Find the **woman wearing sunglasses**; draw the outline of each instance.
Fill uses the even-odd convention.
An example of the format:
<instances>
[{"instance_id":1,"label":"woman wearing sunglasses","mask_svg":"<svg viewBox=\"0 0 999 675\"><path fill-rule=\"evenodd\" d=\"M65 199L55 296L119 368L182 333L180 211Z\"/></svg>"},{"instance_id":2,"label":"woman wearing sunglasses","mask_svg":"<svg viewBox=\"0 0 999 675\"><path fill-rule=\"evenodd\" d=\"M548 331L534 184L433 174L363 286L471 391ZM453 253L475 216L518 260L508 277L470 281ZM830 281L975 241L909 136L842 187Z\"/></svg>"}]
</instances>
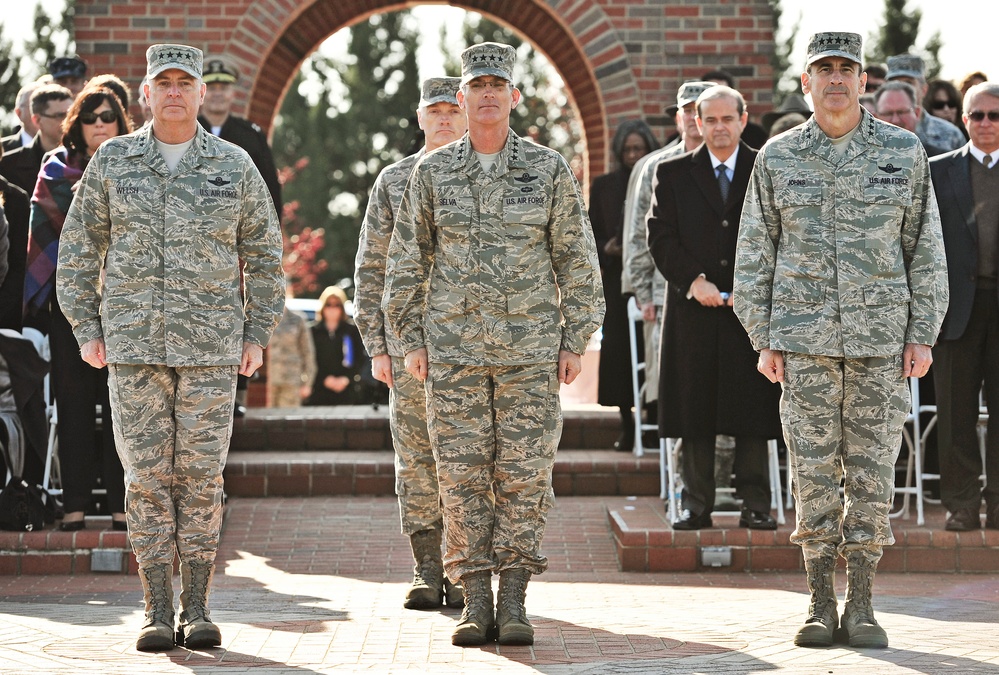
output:
<instances>
[{"instance_id":1,"label":"woman wearing sunglasses","mask_svg":"<svg viewBox=\"0 0 999 675\"><path fill-rule=\"evenodd\" d=\"M944 80L939 79L930 81L927 85L927 90L923 102L924 109L932 115L943 119L957 126L967 139L968 133L963 123L962 96L951 82Z\"/></svg>"},{"instance_id":2,"label":"woman wearing sunglasses","mask_svg":"<svg viewBox=\"0 0 999 675\"><path fill-rule=\"evenodd\" d=\"M70 107L63 124L63 145L52 152L42 167L31 203L27 264L24 292L24 324L49 334L51 353L51 383L57 406L59 454L65 515L60 527L64 532L84 529L84 517L90 503L97 476L101 474L107 494L106 505L111 512L113 529L125 530L123 469L115 449L110 412L107 369L96 370L81 359L79 347L68 322L58 304L54 290L59 240L63 224L82 174L94 152L106 139L132 132L132 124L114 93L105 87L86 87ZM95 408L102 406L102 443L97 448Z\"/></svg>"}]
</instances>

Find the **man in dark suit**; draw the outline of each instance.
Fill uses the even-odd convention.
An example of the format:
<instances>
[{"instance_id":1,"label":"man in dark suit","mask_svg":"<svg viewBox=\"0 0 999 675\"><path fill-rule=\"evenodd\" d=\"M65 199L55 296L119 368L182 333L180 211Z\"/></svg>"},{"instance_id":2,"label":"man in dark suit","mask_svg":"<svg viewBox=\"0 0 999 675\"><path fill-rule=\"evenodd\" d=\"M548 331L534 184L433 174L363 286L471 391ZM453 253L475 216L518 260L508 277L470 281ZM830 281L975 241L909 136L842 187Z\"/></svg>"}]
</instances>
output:
<instances>
[{"instance_id":1,"label":"man in dark suit","mask_svg":"<svg viewBox=\"0 0 999 675\"><path fill-rule=\"evenodd\" d=\"M976 428L979 416L979 395L984 385L990 420L994 409L999 411L999 274L999 170L994 168L999 157L999 84L985 82L971 88L964 97L964 119L971 141L961 148L931 159L930 169L941 218L947 260L950 303L933 356L936 385L942 501L950 513L945 526L947 530L967 531L981 528L980 507L983 496L986 503L986 527L999 530L999 434L988 428L984 469L988 486L982 491L979 479L982 465Z\"/></svg>"},{"instance_id":2,"label":"man in dark suit","mask_svg":"<svg viewBox=\"0 0 999 675\"><path fill-rule=\"evenodd\" d=\"M46 84L38 87L31 95L30 104L33 123L38 127L38 132L31 143L5 154L0 161L0 175L26 192L30 197L33 193L35 185L44 154L58 147L62 141L62 123L73 100L73 95L68 89L56 84Z\"/></svg>"},{"instance_id":3,"label":"man in dark suit","mask_svg":"<svg viewBox=\"0 0 999 675\"><path fill-rule=\"evenodd\" d=\"M778 410L780 387L758 377L756 352L731 308L734 258L741 211L757 152L739 140L748 118L743 97L734 89L721 85L705 90L697 100L697 124L705 142L693 152L663 161L658 167L648 231L649 246L656 265L668 280L667 301L662 339L659 402L660 435L683 438L683 476L682 511L673 528L690 530L710 527L715 498L714 458L716 433L735 436L735 487L743 502L740 525L754 529L776 529L776 523L769 512L771 499L767 468L767 438L777 438L781 431Z\"/></svg>"},{"instance_id":4,"label":"man in dark suit","mask_svg":"<svg viewBox=\"0 0 999 675\"><path fill-rule=\"evenodd\" d=\"M20 128L12 134L2 138L2 148L4 152L9 152L30 143L38 130L31 118L30 99L34 89L41 85L37 82L31 82L21 87L18 92L14 111L20 122Z\"/></svg>"}]
</instances>

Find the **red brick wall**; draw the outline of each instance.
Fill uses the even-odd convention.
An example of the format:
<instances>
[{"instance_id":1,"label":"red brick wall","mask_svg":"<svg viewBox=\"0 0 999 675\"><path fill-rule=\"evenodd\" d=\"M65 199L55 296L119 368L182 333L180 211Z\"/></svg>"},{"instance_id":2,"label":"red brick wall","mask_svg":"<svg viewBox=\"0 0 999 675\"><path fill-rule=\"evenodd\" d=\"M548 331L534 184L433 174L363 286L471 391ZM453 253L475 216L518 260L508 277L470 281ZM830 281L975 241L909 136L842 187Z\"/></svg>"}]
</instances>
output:
<instances>
[{"instance_id":1,"label":"red brick wall","mask_svg":"<svg viewBox=\"0 0 999 675\"><path fill-rule=\"evenodd\" d=\"M771 109L772 18L767 0L471 0L449 4L481 12L519 31L556 65L580 114L587 147L588 178L610 170L609 141L618 123L642 115L661 136L672 123L662 112L674 99L679 83L720 67L733 73L753 116ZM375 13L403 9L407 4L377 0L77 0L77 51L92 64L93 72L115 72L136 89L144 71L144 50L154 42L179 42L196 46L210 53L225 53L236 60L242 72L236 110L269 129L284 93L301 62L329 35Z\"/></svg>"}]
</instances>

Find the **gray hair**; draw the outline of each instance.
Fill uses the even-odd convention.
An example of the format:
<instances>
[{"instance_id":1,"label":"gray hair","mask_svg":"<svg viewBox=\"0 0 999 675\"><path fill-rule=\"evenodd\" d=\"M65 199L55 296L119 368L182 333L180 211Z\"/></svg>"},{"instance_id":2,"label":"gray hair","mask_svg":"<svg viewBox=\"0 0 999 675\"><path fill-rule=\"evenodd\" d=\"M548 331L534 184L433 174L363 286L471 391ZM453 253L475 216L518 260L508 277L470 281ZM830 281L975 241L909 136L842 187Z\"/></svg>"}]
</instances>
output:
<instances>
[{"instance_id":1,"label":"gray hair","mask_svg":"<svg viewBox=\"0 0 999 675\"><path fill-rule=\"evenodd\" d=\"M979 95L987 95L999 99L999 83L986 81L970 87L964 96L963 105L964 114L969 113L972 100Z\"/></svg>"},{"instance_id":2,"label":"gray hair","mask_svg":"<svg viewBox=\"0 0 999 675\"><path fill-rule=\"evenodd\" d=\"M17 94L15 108L30 115L30 98L35 89L42 85L36 81L27 84L21 87Z\"/></svg>"},{"instance_id":3,"label":"gray hair","mask_svg":"<svg viewBox=\"0 0 999 675\"><path fill-rule=\"evenodd\" d=\"M891 80L882 84L874 94L876 107L884 93L891 91L903 91L908 97L914 108L918 106L918 96L914 87L907 82L896 80Z\"/></svg>"},{"instance_id":4,"label":"gray hair","mask_svg":"<svg viewBox=\"0 0 999 675\"><path fill-rule=\"evenodd\" d=\"M737 105L737 112L741 116L745 110L746 106L745 100L742 94L733 88L723 85L717 85L707 89L701 93L696 102L697 117L701 117L701 107L703 102L720 98L730 98L735 100Z\"/></svg>"}]
</instances>

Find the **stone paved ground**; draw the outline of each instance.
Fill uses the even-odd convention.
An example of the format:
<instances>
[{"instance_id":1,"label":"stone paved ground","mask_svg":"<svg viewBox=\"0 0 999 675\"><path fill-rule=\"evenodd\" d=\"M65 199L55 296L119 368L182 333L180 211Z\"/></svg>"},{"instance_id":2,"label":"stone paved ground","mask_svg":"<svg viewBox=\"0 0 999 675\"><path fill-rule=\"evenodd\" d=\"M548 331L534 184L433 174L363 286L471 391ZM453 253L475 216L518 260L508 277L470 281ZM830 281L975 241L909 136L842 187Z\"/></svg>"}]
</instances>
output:
<instances>
[{"instance_id":1,"label":"stone paved ground","mask_svg":"<svg viewBox=\"0 0 999 675\"><path fill-rule=\"evenodd\" d=\"M399 534L395 502L391 498L333 497L301 499L234 499L230 503L213 600L213 617L223 628L224 648L197 652L180 649L161 655L140 654L132 647L141 619L141 596L136 576L90 575L0 578L0 674L89 673L141 675L167 673L256 674L291 673L540 673L544 674L721 673L962 673L999 674L999 579L989 575L880 574L877 578L875 608L892 641L890 650L798 649L789 642L807 606L802 575L725 573L647 574L619 572L606 518L606 504L617 498L562 498L552 513L544 548L551 561L551 570L528 587L528 609L538 632L535 647L452 648L449 639L458 611L415 612L400 607L410 566L407 540Z\"/></svg>"}]
</instances>

